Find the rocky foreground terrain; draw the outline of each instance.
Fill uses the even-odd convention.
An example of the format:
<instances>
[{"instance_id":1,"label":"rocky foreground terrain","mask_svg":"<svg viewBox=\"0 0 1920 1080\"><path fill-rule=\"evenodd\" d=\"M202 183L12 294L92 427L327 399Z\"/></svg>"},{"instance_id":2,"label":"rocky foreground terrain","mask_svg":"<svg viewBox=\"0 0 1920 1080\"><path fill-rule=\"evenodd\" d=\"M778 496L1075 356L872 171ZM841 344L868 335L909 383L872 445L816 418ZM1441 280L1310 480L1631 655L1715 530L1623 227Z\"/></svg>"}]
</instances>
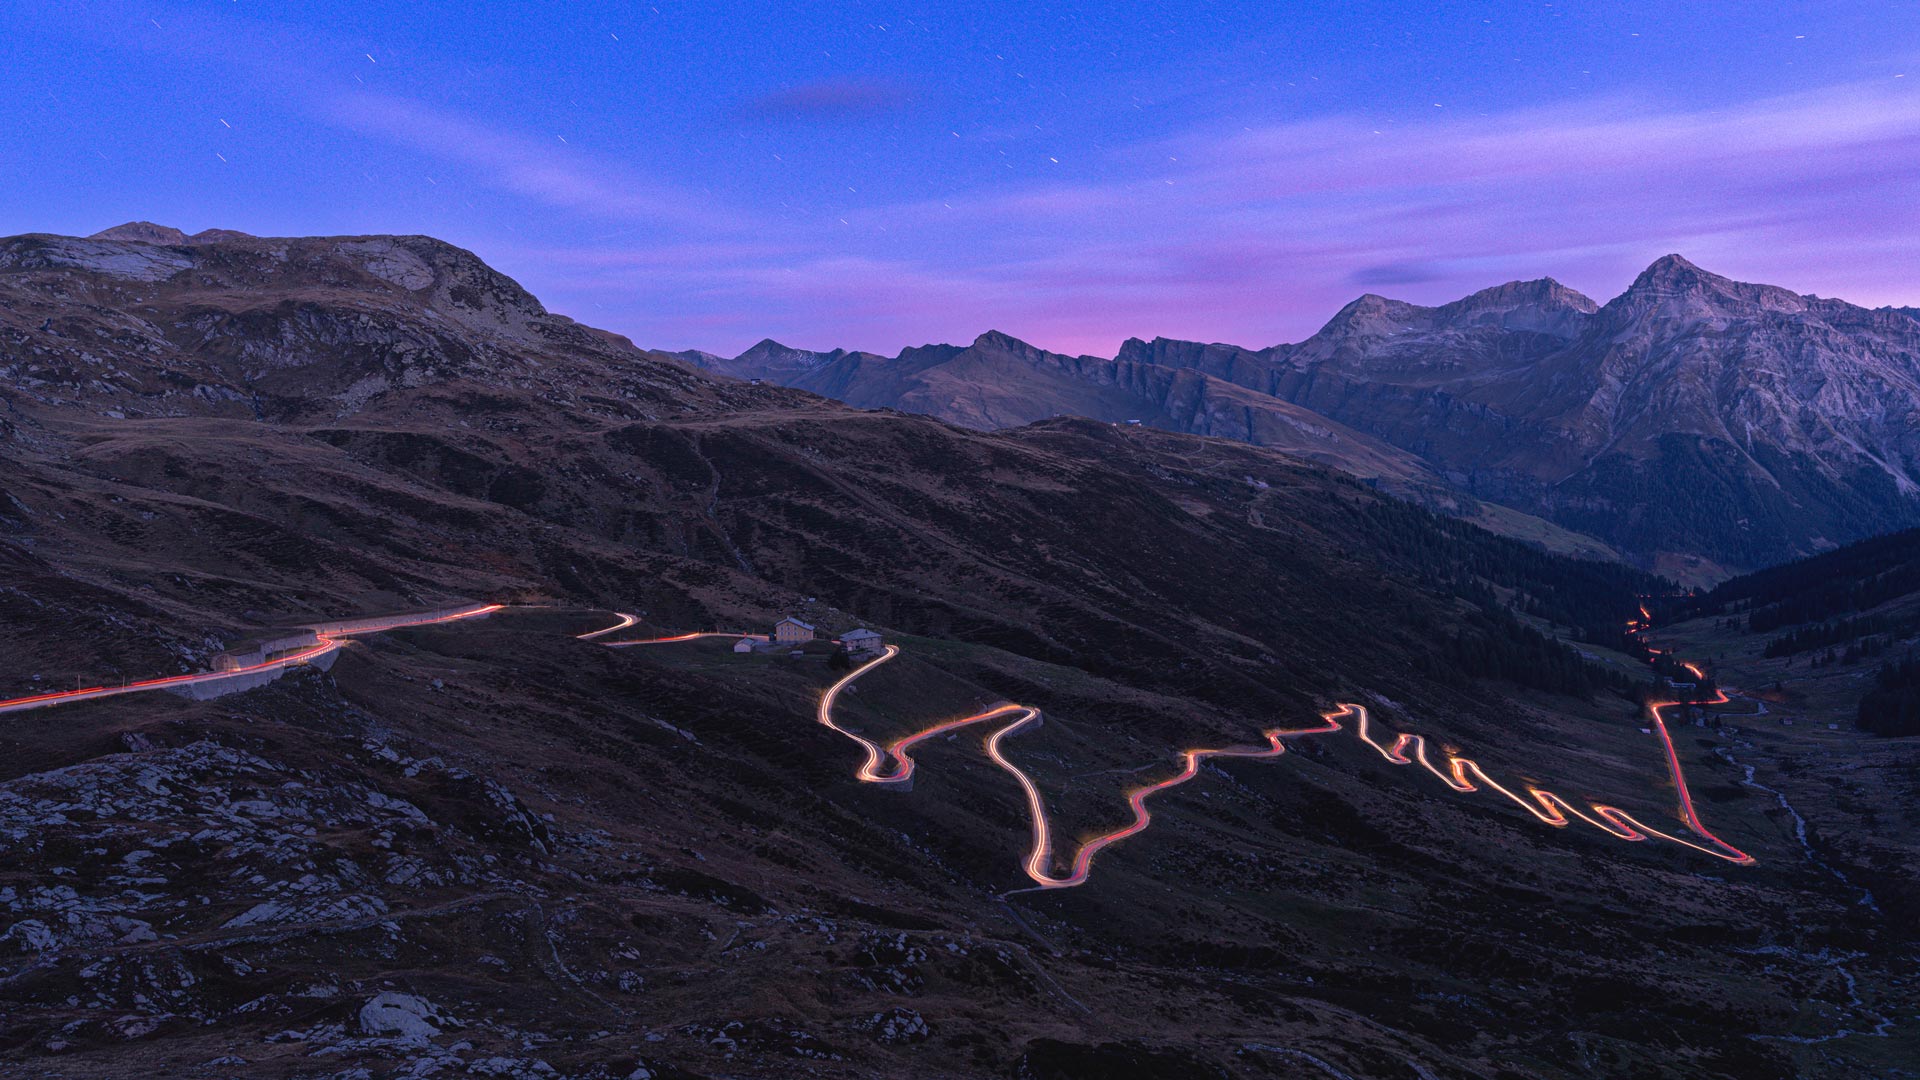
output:
<instances>
[{"instance_id":1,"label":"rocky foreground terrain","mask_svg":"<svg viewBox=\"0 0 1920 1080\"><path fill-rule=\"evenodd\" d=\"M1850 855L1911 844L1902 818L1851 816L1866 845L1802 837L1774 794L1801 782L1716 727L1682 727L1679 746L1703 814L1757 866L1544 825L1489 794L1461 795L1344 737L1300 741L1280 760L1222 763L1156 804L1153 828L1104 852L1083 888L1024 893L1025 804L971 734L928 743L910 793L857 783L855 747L811 719L831 672L821 656L738 655L716 640L615 650L575 637L635 612L635 635L765 624L793 611L832 631L877 625L905 652L843 697L846 720L883 739L1008 699L1043 708L1046 726L1007 743L1047 797L1062 843L1123 824L1127 789L1173 774L1182 748L1245 743L1346 700L1474 756L1485 769L1680 828L1660 751L1624 686L1642 670L1609 645L1655 579L1618 565L1569 560L1428 512L1270 447L1066 417L991 433L721 377L554 315L470 254L424 237L269 239L148 229L0 240L0 696L204 668L216 654L307 619L491 600L516 605L488 619L378 634L260 689L207 701L135 695L0 717L0 1071L31 1076L1104 1077L1863 1077L1913 1074L1915 863ZM1891 767L1859 799L1908 797Z\"/></svg>"},{"instance_id":2,"label":"rocky foreground terrain","mask_svg":"<svg viewBox=\"0 0 1920 1080\"><path fill-rule=\"evenodd\" d=\"M1461 498L1482 500L1548 519L1683 581L1703 583L1920 521L1920 323L1908 309L1871 309L1709 274L1676 255L1659 259L1616 299L1602 305L1550 279L1505 284L1435 308L1370 294L1353 301L1306 341L1260 349L1163 339L1127 341L1114 359L1060 356L990 333L969 347L925 346L889 359L861 353L809 353L766 342L733 359L686 354L720 372L798 386L867 407L897 407L983 428L1008 426L1063 412L1233 438L1300 452L1360 476L1444 482Z\"/></svg>"}]
</instances>

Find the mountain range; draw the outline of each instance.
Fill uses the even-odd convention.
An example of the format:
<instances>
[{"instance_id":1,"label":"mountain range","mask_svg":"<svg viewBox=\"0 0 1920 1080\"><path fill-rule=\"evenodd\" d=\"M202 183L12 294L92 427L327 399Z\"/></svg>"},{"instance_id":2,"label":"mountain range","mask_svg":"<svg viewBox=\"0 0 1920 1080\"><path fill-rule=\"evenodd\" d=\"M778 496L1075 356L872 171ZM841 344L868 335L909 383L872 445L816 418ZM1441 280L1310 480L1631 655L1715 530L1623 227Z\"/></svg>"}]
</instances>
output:
<instances>
[{"instance_id":1,"label":"mountain range","mask_svg":"<svg viewBox=\"0 0 1920 1080\"><path fill-rule=\"evenodd\" d=\"M1758 861L1738 866L1672 843L1628 843L1581 822L1560 830L1486 787L1470 793L1346 734L1297 740L1274 761L1211 760L1152 802L1151 828L1105 850L1082 888L1026 891L1031 804L973 729L926 741L910 792L859 782L858 748L817 721L832 650L739 654L690 630L762 631L791 614L834 634L872 626L902 653L840 696L840 722L881 742L1015 699L1045 718L997 747L1026 769L1061 847L1126 824L1132 795L1177 775L1190 747L1255 746L1344 702L1504 780L1541 784L1683 834L1665 753L1646 728L1644 665L1616 647L1639 601L1672 585L1620 562L1567 558L1437 513L1293 453L1244 441L1066 416L990 431L720 376L555 314L472 253L425 236L273 238L139 226L90 237L0 238L0 700L189 671L314 620L506 603L488 618L360 636L333 663L211 701L144 693L5 714L0 751L0 1068L68 1076L530 1076L576 1080L837 1077L1278 1080L1306 1075L1494 1080L1600 1074L1780 1080L1836 1067L1862 1077L1908 1053L1916 879L1899 758L1816 772L1803 744L1675 722L1674 752L1715 831ZM648 647L602 648L621 611ZM1341 447L1389 444L1324 421ZM1271 394L1270 415L1321 424ZM1253 390L1197 370L1222 395Z\"/></svg>"},{"instance_id":2,"label":"mountain range","mask_svg":"<svg viewBox=\"0 0 1920 1080\"><path fill-rule=\"evenodd\" d=\"M1114 359L1048 353L996 332L965 346L921 346L890 359L867 353L807 352L764 341L731 360L696 352L677 355L722 373L803 388L863 407L923 412L976 428L1007 427L1066 413L1270 445L1403 488L1445 488L1546 519L1682 580L1705 582L1920 521L1920 322L1910 309L1869 309L1771 286L1733 282L1670 254L1651 265L1623 294L1602 305L1550 279L1511 282L1435 308L1370 294L1353 301L1306 341L1257 349L1165 339L1129 339Z\"/></svg>"}]
</instances>

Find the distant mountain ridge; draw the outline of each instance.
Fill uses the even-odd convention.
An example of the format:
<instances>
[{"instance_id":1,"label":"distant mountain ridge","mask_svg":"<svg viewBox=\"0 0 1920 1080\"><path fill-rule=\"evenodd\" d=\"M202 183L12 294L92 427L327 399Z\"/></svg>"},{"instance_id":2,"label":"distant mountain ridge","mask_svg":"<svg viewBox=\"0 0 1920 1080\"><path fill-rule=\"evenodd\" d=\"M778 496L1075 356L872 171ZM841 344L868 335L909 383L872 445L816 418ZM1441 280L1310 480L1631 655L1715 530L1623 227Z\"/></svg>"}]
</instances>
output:
<instances>
[{"instance_id":1,"label":"distant mountain ridge","mask_svg":"<svg viewBox=\"0 0 1920 1080\"><path fill-rule=\"evenodd\" d=\"M1258 349L1169 339L1129 339L1112 360L1045 353L997 333L966 347L924 346L889 360L871 354L774 349L705 365L727 373L785 383L860 405L926 412L972 427L1029 423L1041 409L1235 438L1304 452L1273 433L1326 431L1344 446L1395 449L1460 490L1601 538L1640 561L1683 578L1708 580L1920 522L1920 322L1911 308L1870 308L1724 278L1672 254L1655 261L1621 295L1603 305L1550 278L1509 282L1433 308L1368 294L1352 301L1306 341ZM1377 450L1359 469L1324 452L1317 460L1362 473L1382 458Z\"/></svg>"},{"instance_id":2,"label":"distant mountain ridge","mask_svg":"<svg viewBox=\"0 0 1920 1080\"><path fill-rule=\"evenodd\" d=\"M1612 559L1618 554L1597 540L1488 506L1466 495L1416 455L1331 418L1205 369L1130 359L1067 355L1044 350L997 331L989 331L967 346L927 345L905 349L894 359L867 352L798 350L768 339L731 359L691 350L672 355L715 372L802 389L861 408L884 408L930 415L977 430L1009 429L1067 414L1225 438L1279 450L1366 479L1394 493L1507 534L1524 536L1563 552Z\"/></svg>"},{"instance_id":3,"label":"distant mountain ridge","mask_svg":"<svg viewBox=\"0 0 1920 1080\"><path fill-rule=\"evenodd\" d=\"M980 431L1019 426L1060 415L1081 415L1113 422L1134 421L1166 429L1221 436L1282 449L1374 479L1439 483L1427 467L1404 452L1320 415L1200 371L1172 369L1149 363L1053 353L992 330L967 346L929 345L906 349L894 359L867 352L801 350L766 339L731 360L691 351L673 355L720 373L781 383L864 408L887 408L930 414Z\"/></svg>"}]
</instances>

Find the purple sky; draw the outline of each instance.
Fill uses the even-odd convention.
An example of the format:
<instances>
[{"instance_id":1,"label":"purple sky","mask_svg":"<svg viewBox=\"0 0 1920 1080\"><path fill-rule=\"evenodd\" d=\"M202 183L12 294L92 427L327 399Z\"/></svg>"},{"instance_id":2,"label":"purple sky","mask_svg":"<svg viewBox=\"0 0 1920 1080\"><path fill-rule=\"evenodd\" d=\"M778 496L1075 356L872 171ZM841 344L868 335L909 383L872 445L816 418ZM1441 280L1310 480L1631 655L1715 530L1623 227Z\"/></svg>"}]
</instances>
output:
<instances>
[{"instance_id":1,"label":"purple sky","mask_svg":"<svg viewBox=\"0 0 1920 1080\"><path fill-rule=\"evenodd\" d=\"M581 3L483 15L468 5L191 3L76 2L17 14L0 93L11 148L0 159L0 232L87 232L128 219L272 234L426 232L472 248L561 311L656 347L736 352L765 335L799 346L882 351L1001 329L1055 350L1111 354L1123 337L1159 335L1260 345L1301 338L1361 291L1436 303L1512 278L1552 276L1605 301L1657 256L1676 250L1709 270L1869 304L1920 304L1920 12L1910 3L1740 4L1112 4L1069 11L991 2L907 11L859 3L754 5Z\"/></svg>"}]
</instances>

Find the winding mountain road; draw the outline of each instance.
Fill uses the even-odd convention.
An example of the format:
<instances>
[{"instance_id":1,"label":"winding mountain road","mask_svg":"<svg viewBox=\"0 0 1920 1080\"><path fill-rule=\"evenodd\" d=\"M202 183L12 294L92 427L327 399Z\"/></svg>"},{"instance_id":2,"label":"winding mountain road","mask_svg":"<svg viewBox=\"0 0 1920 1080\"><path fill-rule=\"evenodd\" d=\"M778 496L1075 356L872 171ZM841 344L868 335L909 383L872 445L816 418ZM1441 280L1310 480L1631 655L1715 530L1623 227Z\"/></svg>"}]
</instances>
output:
<instances>
[{"instance_id":1,"label":"winding mountain road","mask_svg":"<svg viewBox=\"0 0 1920 1080\"><path fill-rule=\"evenodd\" d=\"M343 639L361 634L462 620L485 615L503 609L501 604L477 604L450 613L442 611L422 616L396 616L386 619L355 621L349 629L314 630L315 644L257 663L227 670L219 670L127 682L117 686L100 686L48 693L0 701L0 713L27 710L127 694L161 690L175 690L195 685L247 678L311 662L340 648ZM340 626L336 622L321 626Z\"/></svg>"},{"instance_id":2,"label":"winding mountain road","mask_svg":"<svg viewBox=\"0 0 1920 1080\"><path fill-rule=\"evenodd\" d=\"M1678 792L1682 818L1700 842L1650 826L1617 807L1595 803L1585 810L1550 790L1526 784L1523 795L1491 778L1474 760L1447 751L1444 766L1436 766L1429 758L1424 736L1398 733L1390 743L1374 739L1366 707L1343 702L1315 727L1265 730L1266 745L1182 750L1182 769L1171 777L1126 792L1132 820L1125 826L1083 841L1073 853L1064 874L1057 873L1053 831L1042 794L1029 776L1004 754L1002 741L1041 722L1040 710L1010 702L913 732L884 746L837 723L833 711L841 693L859 679L899 655L899 646L887 646L883 654L855 668L829 686L817 704L816 721L860 745L865 756L854 775L864 783L909 784L916 767L911 751L923 741L978 725L996 725L984 743L988 757L1022 787L1028 806L1032 837L1023 868L1038 890L1080 886L1089 878L1093 858L1106 847L1146 830L1153 819L1146 800L1196 778L1204 761L1214 758L1274 758L1286 752L1285 740L1346 730L1349 722L1357 738L1395 765L1417 764L1459 793L1489 789L1505 797L1544 824L1564 828L1577 819L1619 840L1635 842L1656 838L1739 864L1752 864L1753 858L1710 833L1695 811L1676 750L1659 710L1681 704L1677 701L1651 703L1654 726L1663 741L1670 777ZM648 644L688 639L684 637L653 639Z\"/></svg>"},{"instance_id":3,"label":"winding mountain road","mask_svg":"<svg viewBox=\"0 0 1920 1080\"><path fill-rule=\"evenodd\" d=\"M816 721L861 746L865 757L854 773L861 782L908 786L915 771L914 748L930 739L977 726L990 727L984 746L989 758L1020 785L1027 803L1032 834L1022 868L1035 885L1015 892L1076 887L1088 881L1095 856L1109 846L1146 830L1152 822L1148 799L1195 779L1206 761L1218 758L1272 759L1286 753L1286 740L1352 729L1357 739L1394 765L1418 765L1456 793L1495 791L1544 824L1563 828L1578 820L1622 841L1662 840L1739 864L1752 864L1752 857L1715 836L1699 818L1662 710L1692 704L1719 704L1729 700L1723 691L1710 701L1650 701L1652 727L1662 741L1669 775L1679 797L1679 815L1696 840L1651 827L1616 807L1591 802L1585 810L1552 791L1529 784L1517 791L1495 780L1473 760L1448 750L1441 765L1430 759L1424 736L1399 732L1389 741L1375 738L1367 708L1343 702L1313 727L1264 730L1264 745L1187 749L1180 752L1181 769L1172 776L1125 793L1132 819L1124 826L1080 842L1059 874L1053 827L1039 786L1003 751L1004 740L1043 722L1039 708L1008 702L970 715L937 723L882 745L838 723L834 711L840 695L855 682L900 655L900 647L889 644L880 655L849 671L824 690L816 708ZM307 663L340 647L341 639L359 634L469 619L504 609L501 604L478 604L452 611L320 625L333 629L314 628L316 644L258 663L238 668L51 693L0 701L0 713L126 694L246 677ZM749 634L709 631L625 641L599 640L639 622L634 615L615 612L616 624L575 636L611 648L682 643L713 637L741 639ZM1639 634L1647 623L1634 622L1628 632ZM1706 677L1697 667L1686 665L1700 680Z\"/></svg>"}]
</instances>

